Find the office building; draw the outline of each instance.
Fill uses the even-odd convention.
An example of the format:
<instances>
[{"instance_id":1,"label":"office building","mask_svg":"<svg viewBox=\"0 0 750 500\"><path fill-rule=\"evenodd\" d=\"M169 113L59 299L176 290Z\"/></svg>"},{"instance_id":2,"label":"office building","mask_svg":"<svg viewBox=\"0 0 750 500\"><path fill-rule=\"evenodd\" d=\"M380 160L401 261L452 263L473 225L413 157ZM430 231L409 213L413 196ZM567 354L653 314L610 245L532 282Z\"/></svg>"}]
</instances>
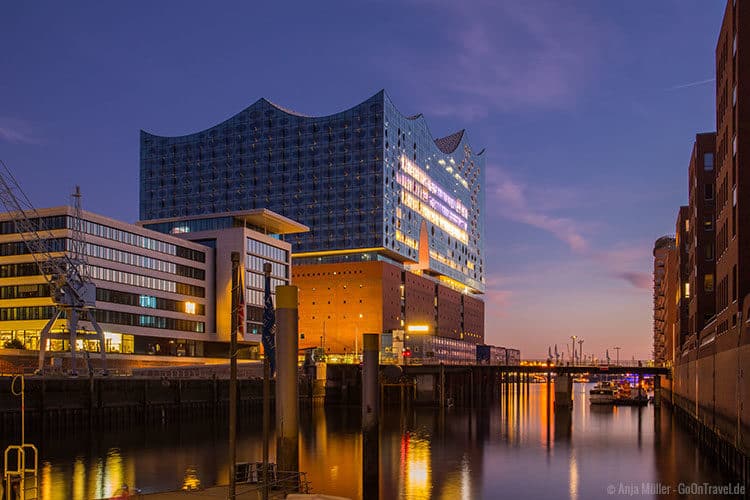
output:
<instances>
[{"instance_id":1,"label":"office building","mask_svg":"<svg viewBox=\"0 0 750 500\"><path fill-rule=\"evenodd\" d=\"M107 353L162 356L227 358L232 310L231 251L241 254L246 302L245 324L239 339L249 351L248 356L258 355L262 320L263 262L272 262L272 279L275 284L289 283L291 246L276 235L307 228L265 209L225 214L222 219L202 218L186 221L167 219L153 222L175 228L166 234L85 211L82 212L83 253L87 261L87 272L96 286L96 319L103 329ZM39 332L54 313L49 287L17 230L11 214L3 212L0 216L0 342L21 345L28 350L39 349ZM53 255L72 251L75 218L73 209L68 206L38 210L41 220L33 222L46 229L40 232ZM50 347L52 352L69 350L68 341L52 339ZM79 340L79 349L98 350L98 343L93 340ZM51 332L62 332L67 328L66 319L59 319ZM91 325L84 320L79 327L92 331ZM200 241L189 241L188 235Z\"/></svg>"}]
</instances>

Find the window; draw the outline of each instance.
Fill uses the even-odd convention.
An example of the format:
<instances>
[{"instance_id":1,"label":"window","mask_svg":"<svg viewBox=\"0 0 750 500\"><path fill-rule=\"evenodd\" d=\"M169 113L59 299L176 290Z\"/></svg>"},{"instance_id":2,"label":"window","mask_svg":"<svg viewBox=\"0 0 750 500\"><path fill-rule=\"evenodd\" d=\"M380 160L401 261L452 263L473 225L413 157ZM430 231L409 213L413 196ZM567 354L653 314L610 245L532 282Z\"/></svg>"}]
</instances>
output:
<instances>
[{"instance_id":1,"label":"window","mask_svg":"<svg viewBox=\"0 0 750 500\"><path fill-rule=\"evenodd\" d=\"M712 200L713 198L713 184L711 183L706 183L705 186L705 195L704 193L705 200Z\"/></svg>"},{"instance_id":2,"label":"window","mask_svg":"<svg viewBox=\"0 0 750 500\"><path fill-rule=\"evenodd\" d=\"M704 291L708 292L712 292L714 288L714 278L713 274L708 274L704 275Z\"/></svg>"},{"instance_id":3,"label":"window","mask_svg":"<svg viewBox=\"0 0 750 500\"><path fill-rule=\"evenodd\" d=\"M704 228L706 231L710 231L713 230L713 221L709 219L708 219L704 221Z\"/></svg>"},{"instance_id":4,"label":"window","mask_svg":"<svg viewBox=\"0 0 750 500\"><path fill-rule=\"evenodd\" d=\"M714 250L713 243L708 242L705 246L705 259L709 261L714 259Z\"/></svg>"},{"instance_id":5,"label":"window","mask_svg":"<svg viewBox=\"0 0 750 500\"><path fill-rule=\"evenodd\" d=\"M141 307L152 308L156 308L156 297L152 296L145 295L141 295L139 299L139 302Z\"/></svg>"},{"instance_id":6,"label":"window","mask_svg":"<svg viewBox=\"0 0 750 500\"><path fill-rule=\"evenodd\" d=\"M690 298L690 284L688 283L684 283L684 298Z\"/></svg>"},{"instance_id":7,"label":"window","mask_svg":"<svg viewBox=\"0 0 750 500\"><path fill-rule=\"evenodd\" d=\"M714 164L714 157L713 153L705 153L703 158L704 160L704 170L708 171L713 170Z\"/></svg>"}]
</instances>

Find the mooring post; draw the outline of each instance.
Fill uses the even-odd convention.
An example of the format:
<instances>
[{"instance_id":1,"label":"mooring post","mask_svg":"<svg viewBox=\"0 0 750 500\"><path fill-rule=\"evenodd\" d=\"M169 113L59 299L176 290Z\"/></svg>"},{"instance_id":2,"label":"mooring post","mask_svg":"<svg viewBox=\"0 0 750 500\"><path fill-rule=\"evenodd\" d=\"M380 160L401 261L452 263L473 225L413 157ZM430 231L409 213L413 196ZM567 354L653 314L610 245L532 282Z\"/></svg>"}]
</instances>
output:
<instances>
[{"instance_id":1,"label":"mooring post","mask_svg":"<svg viewBox=\"0 0 750 500\"><path fill-rule=\"evenodd\" d=\"M441 363L439 366L439 405L442 409L445 405L445 374L444 365Z\"/></svg>"},{"instance_id":2,"label":"mooring post","mask_svg":"<svg viewBox=\"0 0 750 500\"><path fill-rule=\"evenodd\" d=\"M363 500L374 500L379 498L379 392L378 388L379 382L379 334L363 334L362 403L362 429L363 439L362 464Z\"/></svg>"},{"instance_id":3,"label":"mooring post","mask_svg":"<svg viewBox=\"0 0 750 500\"><path fill-rule=\"evenodd\" d=\"M277 469L283 471L298 471L299 463L298 443L299 439L298 397L299 393L298 382L298 290L296 286L276 286L276 316L277 322L276 345L277 370L276 379L276 412L277 446Z\"/></svg>"},{"instance_id":4,"label":"mooring post","mask_svg":"<svg viewBox=\"0 0 750 500\"><path fill-rule=\"evenodd\" d=\"M572 409L573 402L572 399L572 379L570 375L566 374L562 375L558 374L555 384L555 393L554 404L555 408L565 408Z\"/></svg>"},{"instance_id":5,"label":"mooring post","mask_svg":"<svg viewBox=\"0 0 750 500\"><path fill-rule=\"evenodd\" d=\"M474 372L472 368L470 368L469 371L469 391L470 405L470 409L473 410L474 408L474 399L475 395L474 388Z\"/></svg>"},{"instance_id":6,"label":"mooring post","mask_svg":"<svg viewBox=\"0 0 750 500\"><path fill-rule=\"evenodd\" d=\"M654 375L654 407L656 408L660 407L661 403L661 375Z\"/></svg>"}]
</instances>

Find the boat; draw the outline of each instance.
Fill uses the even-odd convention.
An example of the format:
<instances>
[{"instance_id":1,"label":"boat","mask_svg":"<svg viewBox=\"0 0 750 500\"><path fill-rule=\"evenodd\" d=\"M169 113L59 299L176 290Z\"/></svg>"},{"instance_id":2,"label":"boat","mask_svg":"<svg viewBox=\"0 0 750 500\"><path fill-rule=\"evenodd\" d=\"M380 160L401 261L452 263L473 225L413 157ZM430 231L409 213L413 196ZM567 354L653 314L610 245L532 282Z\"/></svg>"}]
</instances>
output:
<instances>
[{"instance_id":1,"label":"boat","mask_svg":"<svg viewBox=\"0 0 750 500\"><path fill-rule=\"evenodd\" d=\"M589 392L589 399L591 404L614 404L616 399L617 387L614 383L607 381L603 381L597 383Z\"/></svg>"},{"instance_id":2,"label":"boat","mask_svg":"<svg viewBox=\"0 0 750 500\"><path fill-rule=\"evenodd\" d=\"M617 387L615 394L614 404L620 405L637 406L644 406L648 404L648 396L641 386L632 387L627 381L622 381Z\"/></svg>"}]
</instances>

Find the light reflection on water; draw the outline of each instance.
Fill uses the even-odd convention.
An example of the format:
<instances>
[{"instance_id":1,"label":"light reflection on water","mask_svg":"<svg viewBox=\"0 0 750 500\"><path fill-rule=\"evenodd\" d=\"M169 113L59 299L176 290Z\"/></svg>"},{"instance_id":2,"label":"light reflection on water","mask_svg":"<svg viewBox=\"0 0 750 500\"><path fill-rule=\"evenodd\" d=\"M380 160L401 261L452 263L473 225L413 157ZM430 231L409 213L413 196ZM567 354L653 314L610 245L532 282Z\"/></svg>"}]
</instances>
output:
<instances>
[{"instance_id":1,"label":"light reflection on water","mask_svg":"<svg viewBox=\"0 0 750 500\"><path fill-rule=\"evenodd\" d=\"M679 482L709 481L715 484L727 481L706 458L695 452L692 439L674 424L668 409L590 406L586 399L586 386L576 383L573 412L552 409L544 383L529 387L529 394L507 393L489 409L477 410L420 408L406 413L391 407L383 413L380 452L380 498L442 499L509 498L568 498L572 500L606 497L606 486L650 482L675 485ZM149 492L228 483L227 438L224 422L203 421L154 427L133 426L129 431L82 432L62 432L35 440L40 446L40 498L44 500L107 498L125 483ZM359 408L312 408L301 409L300 468L306 471L314 492L358 498L362 496L362 445ZM261 415L243 417L239 434L238 461L256 461L262 459ZM273 462L275 436L271 436L270 456Z\"/></svg>"}]
</instances>

